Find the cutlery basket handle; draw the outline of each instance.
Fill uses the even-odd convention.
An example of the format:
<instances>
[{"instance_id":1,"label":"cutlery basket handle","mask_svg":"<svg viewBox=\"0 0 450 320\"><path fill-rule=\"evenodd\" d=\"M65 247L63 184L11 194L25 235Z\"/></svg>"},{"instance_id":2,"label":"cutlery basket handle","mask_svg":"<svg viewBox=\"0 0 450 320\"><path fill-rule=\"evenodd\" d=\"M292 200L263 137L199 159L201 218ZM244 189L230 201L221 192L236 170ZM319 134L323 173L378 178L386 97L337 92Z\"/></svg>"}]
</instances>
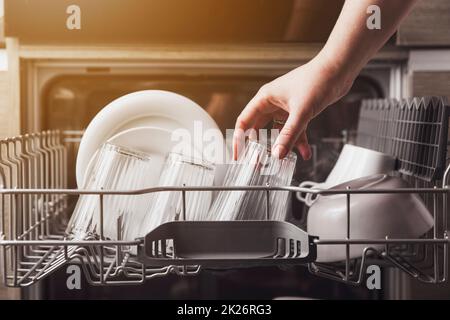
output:
<instances>
[{"instance_id":1,"label":"cutlery basket handle","mask_svg":"<svg viewBox=\"0 0 450 320\"><path fill-rule=\"evenodd\" d=\"M309 235L299 228L287 222L275 221L177 221L163 224L146 235L144 239L144 245L139 248L139 259L147 265L155 266L176 265L199 265L204 268L217 269L233 267L269 266L290 264L295 265L307 263L316 260L316 246L314 242L315 237Z\"/></svg>"}]
</instances>

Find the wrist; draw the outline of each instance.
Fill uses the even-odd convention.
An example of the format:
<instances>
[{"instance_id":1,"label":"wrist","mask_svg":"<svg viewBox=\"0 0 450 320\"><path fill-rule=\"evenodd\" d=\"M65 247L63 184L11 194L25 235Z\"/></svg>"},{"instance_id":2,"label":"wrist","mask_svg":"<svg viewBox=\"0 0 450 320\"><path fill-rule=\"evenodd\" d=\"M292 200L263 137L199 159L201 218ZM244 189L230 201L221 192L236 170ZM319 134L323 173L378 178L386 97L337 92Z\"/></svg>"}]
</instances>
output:
<instances>
[{"instance_id":1,"label":"wrist","mask_svg":"<svg viewBox=\"0 0 450 320\"><path fill-rule=\"evenodd\" d=\"M320 73L324 78L328 85L328 88L334 92L333 96L337 100L348 93L360 71L356 66L351 65L351 63L346 64L340 61L336 55L336 54L328 52L327 48L323 48L320 52L311 62L316 65ZM329 103L336 102L333 101Z\"/></svg>"}]
</instances>

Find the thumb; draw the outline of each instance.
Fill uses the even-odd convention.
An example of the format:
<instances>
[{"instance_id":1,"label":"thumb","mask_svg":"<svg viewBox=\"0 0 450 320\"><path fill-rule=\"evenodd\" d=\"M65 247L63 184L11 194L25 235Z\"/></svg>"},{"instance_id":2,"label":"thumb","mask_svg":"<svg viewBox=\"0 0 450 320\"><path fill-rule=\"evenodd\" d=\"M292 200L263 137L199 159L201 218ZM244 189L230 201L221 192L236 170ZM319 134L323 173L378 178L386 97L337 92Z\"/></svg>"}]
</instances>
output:
<instances>
[{"instance_id":1,"label":"thumb","mask_svg":"<svg viewBox=\"0 0 450 320\"><path fill-rule=\"evenodd\" d=\"M288 118L286 122L280 132L276 140L272 149L272 154L280 159L285 157L292 148L295 143L298 139L302 130L301 119L297 114L290 113Z\"/></svg>"}]
</instances>

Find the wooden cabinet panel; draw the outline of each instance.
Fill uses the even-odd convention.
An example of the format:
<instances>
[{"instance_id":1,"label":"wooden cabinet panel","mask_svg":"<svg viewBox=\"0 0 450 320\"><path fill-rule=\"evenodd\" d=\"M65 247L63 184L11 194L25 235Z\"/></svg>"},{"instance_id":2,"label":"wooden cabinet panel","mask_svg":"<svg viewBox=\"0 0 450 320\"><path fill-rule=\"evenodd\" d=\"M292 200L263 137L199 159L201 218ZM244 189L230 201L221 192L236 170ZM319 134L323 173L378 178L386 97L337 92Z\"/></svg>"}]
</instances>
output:
<instances>
[{"instance_id":1,"label":"wooden cabinet panel","mask_svg":"<svg viewBox=\"0 0 450 320\"><path fill-rule=\"evenodd\" d=\"M8 76L7 71L0 71L0 139L7 137L10 133L10 126L9 124L11 120L10 111L8 107L9 102L8 89Z\"/></svg>"},{"instance_id":2,"label":"wooden cabinet panel","mask_svg":"<svg viewBox=\"0 0 450 320\"><path fill-rule=\"evenodd\" d=\"M450 71L444 71L440 72L436 71L415 71L412 76L412 95L415 96L447 96L450 102Z\"/></svg>"},{"instance_id":3,"label":"wooden cabinet panel","mask_svg":"<svg viewBox=\"0 0 450 320\"><path fill-rule=\"evenodd\" d=\"M450 0L420 0L413 11L400 27L397 36L397 44L408 46L450 46Z\"/></svg>"},{"instance_id":4,"label":"wooden cabinet panel","mask_svg":"<svg viewBox=\"0 0 450 320\"><path fill-rule=\"evenodd\" d=\"M90 45L125 43L129 44L156 43L213 43L234 42L238 43L258 42L325 42L342 8L343 0L232 0L215 1L211 0L98 0L5 0L5 33L7 37L18 37L22 43L92 44ZM80 10L80 28L72 30L65 25L68 18L67 7L76 4Z\"/></svg>"}]
</instances>

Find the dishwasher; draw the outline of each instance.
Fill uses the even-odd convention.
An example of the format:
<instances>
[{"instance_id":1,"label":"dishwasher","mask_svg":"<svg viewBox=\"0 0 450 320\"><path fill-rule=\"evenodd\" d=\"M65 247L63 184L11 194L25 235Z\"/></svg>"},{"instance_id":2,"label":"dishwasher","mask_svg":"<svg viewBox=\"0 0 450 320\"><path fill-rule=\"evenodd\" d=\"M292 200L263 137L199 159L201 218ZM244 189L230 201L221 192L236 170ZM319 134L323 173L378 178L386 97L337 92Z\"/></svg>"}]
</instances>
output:
<instances>
[{"instance_id":1,"label":"dishwasher","mask_svg":"<svg viewBox=\"0 0 450 320\"><path fill-rule=\"evenodd\" d=\"M407 180L412 187L400 189L358 190L344 189L324 190L303 188L293 185L275 187L271 186L245 187L166 187L117 191L68 189L68 145L79 132L50 130L0 140L0 209L1 217L0 240L2 279L5 286L22 288L35 286L69 265L81 268L87 286L104 288L109 287L138 286L167 277L186 278L199 277L208 272L218 273L245 268L279 267L282 271L299 265L313 275L350 286L363 286L367 277L367 267L374 264L387 269L399 270L419 282L437 285L448 282L448 206L450 166L447 166L448 152L449 105L443 97L421 97L409 99L368 99L362 101L355 138L356 145L389 154L397 158L395 174ZM172 191L181 192L184 213L186 209L186 194L192 191L214 191L218 190L250 190L263 193L268 201L271 192L280 191L292 193L313 193L317 195L344 194L346 198L347 222L346 237L339 239L322 239L287 221L184 221L182 213L179 220L163 224L134 241L110 240L103 236L104 196L136 195L157 192ZM407 239L382 238L378 239L356 239L350 232L352 199L359 193L408 193L420 195L434 219L433 229L421 238ZM81 195L95 195L99 202L100 239L92 240L67 240L64 231L77 198ZM340 262L320 263L316 261L318 248L329 245L345 245L346 259ZM350 256L351 248L362 244L365 248L357 259ZM269 217L270 207L267 200L264 213Z\"/></svg>"}]
</instances>

